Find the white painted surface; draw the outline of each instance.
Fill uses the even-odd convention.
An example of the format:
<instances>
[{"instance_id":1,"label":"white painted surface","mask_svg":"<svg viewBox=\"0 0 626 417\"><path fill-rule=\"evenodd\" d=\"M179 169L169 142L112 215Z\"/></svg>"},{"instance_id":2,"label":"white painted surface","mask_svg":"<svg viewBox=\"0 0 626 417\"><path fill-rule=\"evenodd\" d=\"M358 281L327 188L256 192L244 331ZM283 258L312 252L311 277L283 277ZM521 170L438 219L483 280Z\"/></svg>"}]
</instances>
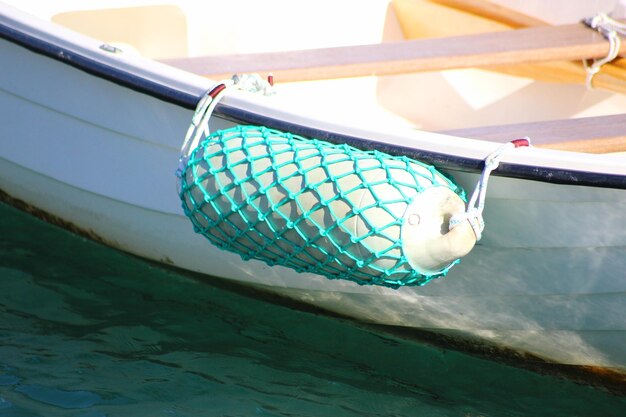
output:
<instances>
[{"instance_id":1,"label":"white painted surface","mask_svg":"<svg viewBox=\"0 0 626 417\"><path fill-rule=\"evenodd\" d=\"M2 40L0 54L4 63L0 83L0 188L17 198L93 232L111 244L139 256L220 277L242 281L363 320L431 329L445 333L470 335L566 363L626 368L626 256L626 191L558 185L497 177L491 179L485 216L487 227L481 243L445 278L421 288L391 289L361 286L267 266L257 261L243 262L235 255L219 251L191 230L191 226L180 210L174 178L178 154L192 112L100 79ZM443 136L407 128L405 122L386 124L352 113L344 119L338 111L326 118L328 110L309 106L292 93L266 98L235 94L226 98L226 103L301 123L378 140L473 157L484 157L496 144ZM623 156L577 154L525 148L504 157L505 161L552 167L574 167L592 172L626 174L626 162ZM112 57L95 49L99 43L80 38L76 48L111 63L135 70L145 76L202 92L211 82L132 57ZM48 29L69 46L73 39L68 32L39 24L37 31L41 34ZM477 175L452 172L463 188L472 189ZM553 94L551 105L558 109L572 98ZM623 112L623 97L606 95ZM333 98L326 95L318 102L339 102L350 97ZM525 106L526 112L544 112L543 106ZM20 17L21 24L28 25L32 20ZM213 126L228 124L215 118ZM305 97L315 97L316 86ZM523 100L532 100L533 94L523 96ZM512 87L513 96L520 90Z\"/></svg>"}]
</instances>

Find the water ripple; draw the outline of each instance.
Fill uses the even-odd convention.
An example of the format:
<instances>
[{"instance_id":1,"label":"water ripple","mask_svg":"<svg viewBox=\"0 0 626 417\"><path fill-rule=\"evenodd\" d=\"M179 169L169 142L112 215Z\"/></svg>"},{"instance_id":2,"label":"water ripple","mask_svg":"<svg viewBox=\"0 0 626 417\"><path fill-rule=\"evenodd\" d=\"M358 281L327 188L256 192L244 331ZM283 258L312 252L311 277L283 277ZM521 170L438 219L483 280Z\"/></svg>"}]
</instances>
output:
<instances>
[{"instance_id":1,"label":"water ripple","mask_svg":"<svg viewBox=\"0 0 626 417\"><path fill-rule=\"evenodd\" d=\"M626 408L626 400L598 390L457 353L374 333L343 321L274 305L162 269L72 235L0 204L0 417L229 416L429 416L533 416L538 417L581 416L619 417Z\"/></svg>"}]
</instances>

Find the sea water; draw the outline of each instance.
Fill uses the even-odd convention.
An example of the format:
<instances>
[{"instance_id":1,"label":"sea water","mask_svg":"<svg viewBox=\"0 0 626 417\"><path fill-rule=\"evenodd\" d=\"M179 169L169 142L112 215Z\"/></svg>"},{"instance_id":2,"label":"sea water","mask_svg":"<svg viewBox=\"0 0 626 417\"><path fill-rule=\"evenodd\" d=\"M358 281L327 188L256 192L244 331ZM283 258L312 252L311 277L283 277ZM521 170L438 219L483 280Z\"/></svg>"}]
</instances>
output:
<instances>
[{"instance_id":1,"label":"sea water","mask_svg":"<svg viewBox=\"0 0 626 417\"><path fill-rule=\"evenodd\" d=\"M211 279L197 279L169 271L74 235L0 203L0 416L68 416L83 417L126 416L334 416L625 416L626 399L596 389L455 352L372 332L351 322L278 305L214 285Z\"/></svg>"}]
</instances>

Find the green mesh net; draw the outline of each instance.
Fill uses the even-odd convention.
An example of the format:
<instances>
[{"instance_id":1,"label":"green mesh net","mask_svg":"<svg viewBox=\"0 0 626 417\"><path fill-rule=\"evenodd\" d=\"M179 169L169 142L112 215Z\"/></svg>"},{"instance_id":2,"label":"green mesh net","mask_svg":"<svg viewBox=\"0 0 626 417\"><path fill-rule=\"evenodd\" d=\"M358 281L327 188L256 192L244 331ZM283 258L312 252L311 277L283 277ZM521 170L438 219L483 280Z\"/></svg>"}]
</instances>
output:
<instances>
[{"instance_id":1,"label":"green mesh net","mask_svg":"<svg viewBox=\"0 0 626 417\"><path fill-rule=\"evenodd\" d=\"M191 220L195 230L220 248L237 253L244 259L259 259L270 265L283 265L301 272L310 272L334 279L346 279L362 284L372 284L396 287L407 285L422 285L434 278L445 275L454 262L434 273L423 273L412 268L403 252L400 237L405 210L414 197L429 187L448 187L465 200L462 190L431 166L403 157L392 156L376 151L362 151L347 145L338 145L261 127L240 126L212 133L191 153L181 176L180 196L185 213Z\"/></svg>"}]
</instances>

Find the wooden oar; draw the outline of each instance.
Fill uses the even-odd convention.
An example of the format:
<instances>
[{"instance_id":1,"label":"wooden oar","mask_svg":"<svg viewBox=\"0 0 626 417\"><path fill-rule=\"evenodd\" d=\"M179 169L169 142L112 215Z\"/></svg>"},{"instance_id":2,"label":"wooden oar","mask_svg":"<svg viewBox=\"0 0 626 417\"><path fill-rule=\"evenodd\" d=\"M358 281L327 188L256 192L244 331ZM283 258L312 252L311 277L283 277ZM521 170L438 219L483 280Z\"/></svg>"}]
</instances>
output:
<instances>
[{"instance_id":1,"label":"wooden oar","mask_svg":"<svg viewBox=\"0 0 626 417\"><path fill-rule=\"evenodd\" d=\"M614 115L528 123L449 130L438 132L455 136L501 142L506 142L521 136L528 136L535 147L590 153L626 152L626 114Z\"/></svg>"},{"instance_id":2,"label":"wooden oar","mask_svg":"<svg viewBox=\"0 0 626 417\"><path fill-rule=\"evenodd\" d=\"M529 16L516 10L493 3L488 0L393 0L394 9L408 39L424 37L423 28L428 28L427 36L453 36L470 33L544 26L549 25L545 21ZM549 62L508 66L500 66L494 69L500 72L551 82L586 83L586 72L581 62L556 61ZM619 58L608 64L604 65L599 73L595 75L593 82L595 88L608 90L626 94L626 59ZM433 9L446 16L461 15L460 24L454 25L441 25L434 27L428 19L428 15Z\"/></svg>"},{"instance_id":3,"label":"wooden oar","mask_svg":"<svg viewBox=\"0 0 626 417\"><path fill-rule=\"evenodd\" d=\"M609 47L608 42L598 33L581 24L541 27L455 37L414 40L357 46L239 55L193 57L161 60L165 63L195 73L216 78L228 77L234 73L273 73L281 82L374 75L382 75L461 68L517 64L561 60L580 60L586 58L600 58L607 55ZM626 41L619 52L626 53Z\"/></svg>"}]
</instances>

